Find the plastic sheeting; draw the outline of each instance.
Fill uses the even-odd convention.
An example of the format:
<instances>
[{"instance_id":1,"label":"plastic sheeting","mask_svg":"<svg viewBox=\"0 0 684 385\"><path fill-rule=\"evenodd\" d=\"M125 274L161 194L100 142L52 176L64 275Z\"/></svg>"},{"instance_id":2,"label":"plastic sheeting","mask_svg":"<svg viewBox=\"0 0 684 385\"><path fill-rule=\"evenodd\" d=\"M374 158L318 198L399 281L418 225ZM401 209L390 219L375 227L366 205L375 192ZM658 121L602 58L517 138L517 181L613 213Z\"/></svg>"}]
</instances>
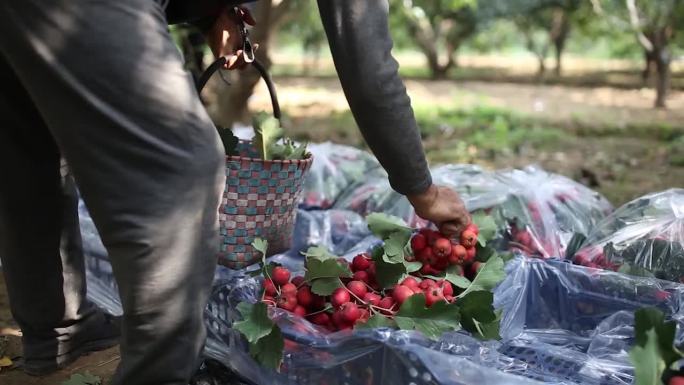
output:
<instances>
[{"instance_id":1,"label":"plastic sheeting","mask_svg":"<svg viewBox=\"0 0 684 385\"><path fill-rule=\"evenodd\" d=\"M630 274L649 276L684 283L684 189L672 189L666 191L647 195L626 204L618 209L595 227L586 240L585 245L575 256L575 262L584 265L607 268Z\"/></svg>"},{"instance_id":2,"label":"plastic sheeting","mask_svg":"<svg viewBox=\"0 0 684 385\"><path fill-rule=\"evenodd\" d=\"M219 267L207 314L208 339L205 353L207 357L223 363L233 372L257 384L473 384L554 384L563 385L584 384L595 385L631 384L633 374L627 356L632 334L633 311L641 307L656 305L681 323L682 285L650 278L628 276L615 272L581 267L558 261L545 261L518 257L507 264L508 276L495 291L495 306L503 311L501 329L502 341L479 341L462 332L447 333L437 341L431 341L414 332L384 330L328 333L289 313L274 308L273 314L287 338L285 364L281 374L262 369L249 357L244 339L229 327L239 316L234 307L241 301L254 301L258 297L259 281L243 273ZM378 241L362 231L359 216L355 213L314 211L302 215L297 228L300 245L327 242L336 253L352 258L358 245L368 248ZM120 307L108 264L99 245L86 217L82 222L84 237L89 253L89 296L101 306L120 313ZM302 258L293 252L272 258L295 271L302 271Z\"/></svg>"},{"instance_id":3,"label":"plastic sheeting","mask_svg":"<svg viewBox=\"0 0 684 385\"><path fill-rule=\"evenodd\" d=\"M519 256L506 264L507 276L495 291L495 308L502 310L501 341L480 341L463 332L446 333L437 341L427 340L418 333L383 329L328 333L293 315L278 309L271 310L286 338L286 353L282 373L265 370L249 357L245 340L230 327L239 316L234 306L241 301L256 301L260 282L244 272L217 267L212 297L206 311L208 335L205 357L227 365L227 373L236 374L250 384L384 384L441 384L470 385L489 384L624 385L633 383L633 372L627 353L632 343L633 310L647 306L657 306L678 322L684 322L681 308L684 286L677 283L646 277L629 276L611 271L577 266L554 259L544 260L525 258L522 253L535 254L519 247ZM473 166L444 166L434 170L434 181L457 188L470 210L486 210L497 219L499 227L498 242L491 243L502 250L509 250L517 240L512 229L526 228L544 252L536 254L544 257L561 256L571 233L589 231L590 245L601 245L606 238L614 239L623 227L651 224L653 229L665 217L676 224L680 211L662 202L676 202L681 190L653 195L658 196L620 210L590 231L611 207L601 196L568 179L533 168L492 172ZM299 252L312 245L325 245L332 253L350 258L371 248L380 241L369 234L363 216L368 209L409 216L404 210L406 203L369 173L365 180L340 189L332 210L299 210L292 251L270 258L294 271L303 271L303 260ZM105 251L85 208L80 206L81 224L87 257L89 298L115 315L122 313L116 287ZM371 195L358 193L362 184L378 186ZM235 376L215 376L214 383L228 385ZM368 197L360 207L347 204L354 197ZM676 339L684 343L680 327Z\"/></svg>"},{"instance_id":4,"label":"plastic sheeting","mask_svg":"<svg viewBox=\"0 0 684 385\"><path fill-rule=\"evenodd\" d=\"M433 179L435 183L451 187L460 194L469 211L485 210L495 218L499 229L497 242L500 249L517 250L531 256L544 258L563 257L571 237L576 233L586 234L613 209L611 204L599 194L568 178L533 167L517 170L487 171L475 165L447 165L433 169ZM393 191L384 175L369 175L368 177L352 185L336 199L335 208L353 211L365 216L372 212L382 212L402 218L410 225L416 227L426 225L425 221L416 216L413 209L405 197Z\"/></svg>"}]
</instances>

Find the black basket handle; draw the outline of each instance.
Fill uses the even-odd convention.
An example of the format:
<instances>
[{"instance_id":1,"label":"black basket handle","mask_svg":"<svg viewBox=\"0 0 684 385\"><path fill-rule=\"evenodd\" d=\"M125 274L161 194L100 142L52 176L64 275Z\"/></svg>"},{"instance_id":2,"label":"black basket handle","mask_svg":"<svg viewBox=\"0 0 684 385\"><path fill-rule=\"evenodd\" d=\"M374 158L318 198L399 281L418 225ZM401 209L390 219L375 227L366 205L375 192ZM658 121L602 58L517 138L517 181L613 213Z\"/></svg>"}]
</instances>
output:
<instances>
[{"instance_id":1,"label":"black basket handle","mask_svg":"<svg viewBox=\"0 0 684 385\"><path fill-rule=\"evenodd\" d=\"M274 117L279 120L281 119L281 111L274 84L270 75L262 63L255 59L249 64L253 65L265 82L267 86L270 95ZM213 62L202 74L199 78L196 87L199 94L202 91L208 81L215 72L220 70L226 63L227 59L225 57L221 57Z\"/></svg>"}]
</instances>

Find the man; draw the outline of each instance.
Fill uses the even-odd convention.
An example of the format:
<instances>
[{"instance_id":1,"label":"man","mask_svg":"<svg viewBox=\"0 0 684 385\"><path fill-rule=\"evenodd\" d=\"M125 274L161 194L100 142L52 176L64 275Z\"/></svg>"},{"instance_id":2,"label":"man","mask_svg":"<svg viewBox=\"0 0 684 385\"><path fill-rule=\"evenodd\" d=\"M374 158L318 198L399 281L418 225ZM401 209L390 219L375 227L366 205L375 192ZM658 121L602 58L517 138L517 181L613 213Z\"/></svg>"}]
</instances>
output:
<instances>
[{"instance_id":1,"label":"man","mask_svg":"<svg viewBox=\"0 0 684 385\"><path fill-rule=\"evenodd\" d=\"M182 60L166 28L165 2L149 0L88 1L52 0L5 0L0 3L0 204L0 252L13 314L23 331L24 367L29 374L46 374L68 364L84 353L114 345L118 328L86 299L84 271L74 192L63 189L60 178L60 156L66 159L111 259L123 306L121 349L122 361L112 382L117 385L185 385L195 369L204 341L203 310L208 299L218 248L217 209L224 182L224 157L218 136L194 89L191 77L182 68ZM367 142L387 171L393 188L409 197L418 214L451 232L468 222L468 215L455 192L432 185L410 103L390 53L392 44L387 27L387 2L383 0L324 0L318 3L341 81L355 117ZM235 19L223 8L208 7L213 15L209 39L216 54L235 54ZM230 60L231 66L241 66L238 60Z\"/></svg>"}]
</instances>

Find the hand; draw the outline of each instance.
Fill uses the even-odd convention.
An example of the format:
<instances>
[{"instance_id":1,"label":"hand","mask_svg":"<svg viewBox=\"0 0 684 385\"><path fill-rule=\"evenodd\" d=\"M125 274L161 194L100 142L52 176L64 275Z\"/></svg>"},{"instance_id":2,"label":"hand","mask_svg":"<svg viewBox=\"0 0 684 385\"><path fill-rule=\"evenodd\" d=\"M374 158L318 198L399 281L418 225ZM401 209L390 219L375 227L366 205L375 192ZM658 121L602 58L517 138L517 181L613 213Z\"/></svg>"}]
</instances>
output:
<instances>
[{"instance_id":1,"label":"hand","mask_svg":"<svg viewBox=\"0 0 684 385\"><path fill-rule=\"evenodd\" d=\"M243 7L237 7L237 12L233 12L233 7L227 7L217 18L211 28L206 34L207 42L215 57L227 57L225 69L239 69L244 68L247 64L244 60L241 49L243 41L240 32L240 22L244 20L244 24L253 25L257 24L248 9ZM254 49L258 48L255 44Z\"/></svg>"},{"instance_id":2,"label":"hand","mask_svg":"<svg viewBox=\"0 0 684 385\"><path fill-rule=\"evenodd\" d=\"M458 194L450 188L442 186L431 185L425 193L407 196L408 199L414 208L417 215L436 224L442 233L448 236L458 235L471 221L470 214L466 209L464 203Z\"/></svg>"}]
</instances>

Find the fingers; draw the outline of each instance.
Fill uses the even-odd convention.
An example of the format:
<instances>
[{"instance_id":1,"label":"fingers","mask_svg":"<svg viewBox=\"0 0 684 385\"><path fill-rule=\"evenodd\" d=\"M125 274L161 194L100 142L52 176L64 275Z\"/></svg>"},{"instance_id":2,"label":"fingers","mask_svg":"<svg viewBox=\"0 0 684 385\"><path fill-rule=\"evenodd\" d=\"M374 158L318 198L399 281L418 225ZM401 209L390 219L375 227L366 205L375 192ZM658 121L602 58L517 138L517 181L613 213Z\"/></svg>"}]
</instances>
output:
<instances>
[{"instance_id":1,"label":"fingers","mask_svg":"<svg viewBox=\"0 0 684 385\"><path fill-rule=\"evenodd\" d=\"M244 69L248 64L245 60L242 50L238 50L234 55L226 55L227 61L223 68L230 70L240 69Z\"/></svg>"},{"instance_id":2,"label":"fingers","mask_svg":"<svg viewBox=\"0 0 684 385\"><path fill-rule=\"evenodd\" d=\"M441 232L449 237L454 236L458 236L466 227L469 223L469 217L462 217L455 220L444 222L438 225Z\"/></svg>"}]
</instances>

